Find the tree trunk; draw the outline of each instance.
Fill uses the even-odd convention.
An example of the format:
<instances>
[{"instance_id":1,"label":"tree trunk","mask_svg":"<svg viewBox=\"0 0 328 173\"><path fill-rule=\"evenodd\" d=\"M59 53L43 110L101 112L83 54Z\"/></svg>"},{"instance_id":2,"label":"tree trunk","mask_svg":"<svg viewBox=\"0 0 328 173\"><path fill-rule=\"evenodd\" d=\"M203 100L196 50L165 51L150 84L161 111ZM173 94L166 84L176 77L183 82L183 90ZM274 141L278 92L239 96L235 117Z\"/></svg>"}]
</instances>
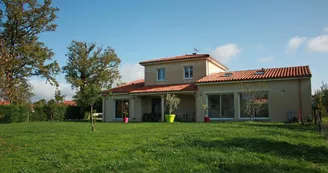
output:
<instances>
[{"instance_id":1,"label":"tree trunk","mask_svg":"<svg viewBox=\"0 0 328 173\"><path fill-rule=\"evenodd\" d=\"M93 105L94 104L90 105L90 108L91 120L92 132L94 132L95 128L94 120L93 111Z\"/></svg>"}]
</instances>

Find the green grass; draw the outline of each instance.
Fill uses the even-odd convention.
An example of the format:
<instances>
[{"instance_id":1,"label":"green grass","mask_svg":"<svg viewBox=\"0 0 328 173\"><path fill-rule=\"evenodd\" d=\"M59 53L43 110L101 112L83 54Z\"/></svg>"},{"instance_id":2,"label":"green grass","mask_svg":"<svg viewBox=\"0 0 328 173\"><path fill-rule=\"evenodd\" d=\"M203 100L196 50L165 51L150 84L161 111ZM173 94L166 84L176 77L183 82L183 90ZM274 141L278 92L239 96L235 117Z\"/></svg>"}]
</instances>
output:
<instances>
[{"instance_id":1,"label":"green grass","mask_svg":"<svg viewBox=\"0 0 328 173\"><path fill-rule=\"evenodd\" d=\"M89 123L69 122L40 122L38 123L20 123L0 125L0 172L127 172L251 172L293 172L297 173L306 172L328 172L328 142L315 131L315 126L309 125L274 123L244 122L209 123L176 123L172 124L162 123L98 123L96 132L92 133Z\"/></svg>"}]
</instances>

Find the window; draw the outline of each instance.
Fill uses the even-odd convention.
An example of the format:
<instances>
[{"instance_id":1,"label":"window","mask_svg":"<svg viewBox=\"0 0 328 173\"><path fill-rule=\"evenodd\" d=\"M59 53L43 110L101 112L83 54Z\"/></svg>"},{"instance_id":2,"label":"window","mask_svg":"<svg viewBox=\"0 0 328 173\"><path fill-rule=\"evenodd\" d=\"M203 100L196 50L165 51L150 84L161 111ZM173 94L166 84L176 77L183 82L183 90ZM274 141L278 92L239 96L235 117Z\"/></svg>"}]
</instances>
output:
<instances>
[{"instance_id":1,"label":"window","mask_svg":"<svg viewBox=\"0 0 328 173\"><path fill-rule=\"evenodd\" d=\"M234 94L221 94L217 95L208 95L208 116L211 118L234 118Z\"/></svg>"},{"instance_id":2,"label":"window","mask_svg":"<svg viewBox=\"0 0 328 173\"><path fill-rule=\"evenodd\" d=\"M268 98L268 92L266 91L263 91L259 92L254 92L240 93L240 118L269 118Z\"/></svg>"},{"instance_id":3,"label":"window","mask_svg":"<svg viewBox=\"0 0 328 173\"><path fill-rule=\"evenodd\" d=\"M233 75L232 73L228 72L229 73L225 73L224 76L225 77L229 77Z\"/></svg>"},{"instance_id":4,"label":"window","mask_svg":"<svg viewBox=\"0 0 328 173\"><path fill-rule=\"evenodd\" d=\"M188 66L184 67L184 78L189 79L193 77L193 66Z\"/></svg>"},{"instance_id":5,"label":"window","mask_svg":"<svg viewBox=\"0 0 328 173\"><path fill-rule=\"evenodd\" d=\"M158 76L157 80L165 80L165 68L162 68L158 69Z\"/></svg>"},{"instance_id":6,"label":"window","mask_svg":"<svg viewBox=\"0 0 328 173\"><path fill-rule=\"evenodd\" d=\"M124 116L125 113L127 118L128 116L129 118L129 101L127 100L115 100L115 118L123 118Z\"/></svg>"}]
</instances>

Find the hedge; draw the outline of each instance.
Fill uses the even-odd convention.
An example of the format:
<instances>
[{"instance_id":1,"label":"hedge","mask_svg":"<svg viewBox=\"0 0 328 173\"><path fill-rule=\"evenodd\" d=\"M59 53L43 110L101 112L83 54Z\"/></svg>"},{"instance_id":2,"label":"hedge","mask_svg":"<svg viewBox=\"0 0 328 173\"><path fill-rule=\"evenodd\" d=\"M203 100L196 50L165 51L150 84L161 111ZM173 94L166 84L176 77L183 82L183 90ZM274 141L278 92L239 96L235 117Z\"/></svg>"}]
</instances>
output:
<instances>
[{"instance_id":1,"label":"hedge","mask_svg":"<svg viewBox=\"0 0 328 173\"><path fill-rule=\"evenodd\" d=\"M11 104L13 105L0 105L0 123L24 122L29 121L43 121L56 120L58 121L68 119L83 119L85 114L81 113L81 108L77 106L69 106L57 104L50 107L49 105L34 105L33 107L33 111L30 110L27 106L17 105Z\"/></svg>"},{"instance_id":2,"label":"hedge","mask_svg":"<svg viewBox=\"0 0 328 173\"><path fill-rule=\"evenodd\" d=\"M28 107L19 105L0 105L0 123L4 123L21 122L26 121L27 117L28 117L29 113Z\"/></svg>"}]
</instances>

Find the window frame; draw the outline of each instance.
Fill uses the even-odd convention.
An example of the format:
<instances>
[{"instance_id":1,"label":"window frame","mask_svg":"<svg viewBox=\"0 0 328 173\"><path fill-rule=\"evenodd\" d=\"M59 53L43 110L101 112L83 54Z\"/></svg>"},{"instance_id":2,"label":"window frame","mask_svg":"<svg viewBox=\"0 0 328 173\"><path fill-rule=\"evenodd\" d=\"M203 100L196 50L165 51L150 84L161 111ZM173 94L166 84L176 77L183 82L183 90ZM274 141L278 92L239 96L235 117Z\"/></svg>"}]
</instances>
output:
<instances>
[{"instance_id":1,"label":"window frame","mask_svg":"<svg viewBox=\"0 0 328 173\"><path fill-rule=\"evenodd\" d=\"M270 110L270 92L267 90L254 90L257 92L267 92L268 94L268 104L267 102L268 106L268 117L254 117L251 119L256 120L269 120L271 119ZM243 120L248 120L251 118L247 117L241 117L241 95L242 97L241 92L243 91L240 91L236 94L238 94L238 119Z\"/></svg>"},{"instance_id":2,"label":"window frame","mask_svg":"<svg viewBox=\"0 0 328 173\"><path fill-rule=\"evenodd\" d=\"M121 118L117 118L116 115L116 103L117 105L116 101L121 101L122 102L127 101L128 103L128 114L130 117L130 99L126 99L122 98L123 99L116 99L112 100L114 101L114 120L122 120L124 116L123 113L123 106L121 108L122 113L122 117ZM124 104L123 102L122 106L123 104Z\"/></svg>"},{"instance_id":3,"label":"window frame","mask_svg":"<svg viewBox=\"0 0 328 173\"><path fill-rule=\"evenodd\" d=\"M186 79L193 79L194 71L193 65L186 65L184 66L183 67L183 78ZM188 70L187 69L188 72L188 77L186 77L186 67ZM192 72L192 77L190 74L191 70ZM189 69L193 68L192 69L192 70Z\"/></svg>"},{"instance_id":4,"label":"window frame","mask_svg":"<svg viewBox=\"0 0 328 173\"><path fill-rule=\"evenodd\" d=\"M160 67L162 68L157 68L157 78L156 76L157 80L158 81L165 81L166 79L166 71L164 67ZM159 79L160 75L160 70L163 70L163 79Z\"/></svg>"},{"instance_id":5,"label":"window frame","mask_svg":"<svg viewBox=\"0 0 328 173\"><path fill-rule=\"evenodd\" d=\"M222 98L221 96L224 95L232 95L233 99L233 117L229 118L213 118L209 117L209 115L207 116L211 119L209 120L224 120L222 121L231 120L235 120L235 109L238 105L235 104L235 93L233 92L222 92L218 93L207 93L206 96L206 105L209 105L209 96L213 95L218 96L220 96L220 113L221 117L222 115ZM207 113L209 114L209 110Z\"/></svg>"}]
</instances>

